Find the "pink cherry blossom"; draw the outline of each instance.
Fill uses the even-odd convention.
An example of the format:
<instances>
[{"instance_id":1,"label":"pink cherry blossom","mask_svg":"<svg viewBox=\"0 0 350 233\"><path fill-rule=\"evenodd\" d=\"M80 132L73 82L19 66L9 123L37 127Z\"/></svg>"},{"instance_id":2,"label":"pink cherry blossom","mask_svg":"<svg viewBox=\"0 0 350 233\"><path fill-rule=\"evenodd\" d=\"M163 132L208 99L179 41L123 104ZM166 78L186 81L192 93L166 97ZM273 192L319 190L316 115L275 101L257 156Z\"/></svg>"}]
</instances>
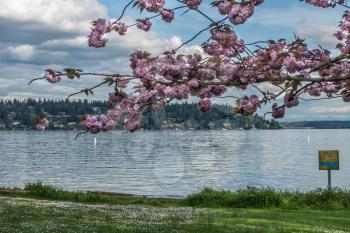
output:
<instances>
[{"instance_id":1,"label":"pink cherry blossom","mask_svg":"<svg viewBox=\"0 0 350 233\"><path fill-rule=\"evenodd\" d=\"M246 96L242 98L238 101L239 106L241 110L241 114L245 116L247 116L251 115L256 112L258 107L260 107L260 104L259 97L255 95L252 95L249 97Z\"/></svg>"},{"instance_id":2,"label":"pink cherry blossom","mask_svg":"<svg viewBox=\"0 0 350 233\"><path fill-rule=\"evenodd\" d=\"M142 30L147 31L149 31L152 25L151 21L147 18L142 20L141 19L137 20L137 27Z\"/></svg>"},{"instance_id":3,"label":"pink cherry blossom","mask_svg":"<svg viewBox=\"0 0 350 233\"><path fill-rule=\"evenodd\" d=\"M278 107L277 103L274 103L272 106L272 117L276 119L279 118L283 118L285 114L285 107L283 106Z\"/></svg>"},{"instance_id":4,"label":"pink cherry blossom","mask_svg":"<svg viewBox=\"0 0 350 233\"><path fill-rule=\"evenodd\" d=\"M138 5L141 9L145 9L150 12L156 13L163 9L165 2L164 0L140 0L138 1Z\"/></svg>"},{"instance_id":5,"label":"pink cherry blossom","mask_svg":"<svg viewBox=\"0 0 350 233\"><path fill-rule=\"evenodd\" d=\"M210 99L206 98L205 99L201 99L198 104L199 106L200 111L205 112L207 112L211 110L212 108L212 104Z\"/></svg>"},{"instance_id":6,"label":"pink cherry blossom","mask_svg":"<svg viewBox=\"0 0 350 233\"><path fill-rule=\"evenodd\" d=\"M298 96L293 94L294 93L287 93L286 95L285 93L284 99L284 103L287 108L290 108L298 105L299 103Z\"/></svg>"},{"instance_id":7,"label":"pink cherry blossom","mask_svg":"<svg viewBox=\"0 0 350 233\"><path fill-rule=\"evenodd\" d=\"M93 31L89 34L88 39L88 43L89 47L100 48L105 46L108 40L105 38L103 38L103 34L97 31Z\"/></svg>"},{"instance_id":8,"label":"pink cherry blossom","mask_svg":"<svg viewBox=\"0 0 350 233\"><path fill-rule=\"evenodd\" d=\"M55 73L56 72L50 69L48 69L44 72L43 77L45 79L49 82L53 84L57 83L61 81L61 77Z\"/></svg>"},{"instance_id":9,"label":"pink cherry blossom","mask_svg":"<svg viewBox=\"0 0 350 233\"><path fill-rule=\"evenodd\" d=\"M199 6L202 2L202 0L184 0L184 3L187 4L190 9L198 9Z\"/></svg>"},{"instance_id":10,"label":"pink cherry blossom","mask_svg":"<svg viewBox=\"0 0 350 233\"><path fill-rule=\"evenodd\" d=\"M49 125L49 121L45 118L43 118L43 120L42 118L36 126L36 129L42 131L46 129Z\"/></svg>"},{"instance_id":11,"label":"pink cherry blossom","mask_svg":"<svg viewBox=\"0 0 350 233\"><path fill-rule=\"evenodd\" d=\"M171 23L174 18L174 11L166 9L162 9L160 12L161 15L163 20L166 22Z\"/></svg>"},{"instance_id":12,"label":"pink cherry blossom","mask_svg":"<svg viewBox=\"0 0 350 233\"><path fill-rule=\"evenodd\" d=\"M119 33L121 35L125 35L126 31L127 31L127 27L125 23L121 22L116 22L112 24L112 29Z\"/></svg>"}]
</instances>

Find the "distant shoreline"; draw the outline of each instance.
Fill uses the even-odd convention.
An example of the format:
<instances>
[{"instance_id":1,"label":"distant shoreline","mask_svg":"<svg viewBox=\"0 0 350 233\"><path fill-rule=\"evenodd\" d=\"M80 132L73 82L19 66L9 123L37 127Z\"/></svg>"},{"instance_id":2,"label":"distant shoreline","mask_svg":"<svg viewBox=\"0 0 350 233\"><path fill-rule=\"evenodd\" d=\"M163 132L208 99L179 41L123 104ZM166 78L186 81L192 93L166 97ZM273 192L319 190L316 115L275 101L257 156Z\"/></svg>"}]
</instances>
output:
<instances>
[{"instance_id":1,"label":"distant shoreline","mask_svg":"<svg viewBox=\"0 0 350 233\"><path fill-rule=\"evenodd\" d=\"M138 131L257 131L259 130L263 131L272 130L280 130L284 128L274 129L259 129L253 128L251 129L141 129ZM44 131L72 131L76 132L85 131L82 129L47 129ZM0 129L0 131L39 131L36 129ZM125 131L127 130L119 129L115 129L111 131Z\"/></svg>"},{"instance_id":2,"label":"distant shoreline","mask_svg":"<svg viewBox=\"0 0 350 233\"><path fill-rule=\"evenodd\" d=\"M183 126L179 127L171 126L173 127L163 127L154 129L150 128L142 128L141 131L162 131L166 130L177 131L199 131L203 130L206 131L210 130L223 131L228 131L257 130L272 130L295 129L350 129L350 121L297 121L295 122L279 122L280 127L276 128L254 128L256 127L248 128L226 128L222 126L221 127L203 128L204 127L198 128L190 128L192 127L187 128ZM34 127L30 128L0 128L0 131L37 131ZM46 131L75 131L79 132L85 130L82 128L76 128L73 127L69 128L58 129L52 128L47 128ZM124 128L119 127L113 130L117 131L124 131Z\"/></svg>"},{"instance_id":3,"label":"distant shoreline","mask_svg":"<svg viewBox=\"0 0 350 233\"><path fill-rule=\"evenodd\" d=\"M322 127L282 127L278 129L226 129L143 129L139 131L147 131L151 132L158 131L267 131L272 130L270 131L283 130L288 130L293 129L297 130L298 129L300 130L307 129L349 129L350 131L350 127L338 128L340 127ZM0 132L5 132L18 131L23 132L28 131L32 132L33 131L39 131L35 129L0 129ZM47 129L44 131L56 132L71 131L76 132L80 132L84 130L80 129L76 129L78 130L70 129ZM111 130L114 131L126 131L122 129L114 129L116 130Z\"/></svg>"},{"instance_id":4,"label":"distant shoreline","mask_svg":"<svg viewBox=\"0 0 350 233\"><path fill-rule=\"evenodd\" d=\"M281 127L284 129L350 129L350 121L299 121L295 122L280 122Z\"/></svg>"}]
</instances>

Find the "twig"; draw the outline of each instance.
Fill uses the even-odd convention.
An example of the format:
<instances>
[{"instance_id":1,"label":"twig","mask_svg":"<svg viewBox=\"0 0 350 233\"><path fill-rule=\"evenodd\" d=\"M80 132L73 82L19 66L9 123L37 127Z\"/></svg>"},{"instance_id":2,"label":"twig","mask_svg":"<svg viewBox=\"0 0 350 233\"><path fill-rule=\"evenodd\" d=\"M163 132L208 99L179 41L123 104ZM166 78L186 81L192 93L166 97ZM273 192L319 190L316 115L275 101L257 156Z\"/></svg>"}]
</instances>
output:
<instances>
[{"instance_id":1,"label":"twig","mask_svg":"<svg viewBox=\"0 0 350 233\"><path fill-rule=\"evenodd\" d=\"M307 99L299 97L301 100L306 101L316 101L320 100L333 99L342 97L342 95L338 96L335 96L327 97L312 99Z\"/></svg>"},{"instance_id":2,"label":"twig","mask_svg":"<svg viewBox=\"0 0 350 233\"><path fill-rule=\"evenodd\" d=\"M101 86L108 83L110 81L104 81L90 88L84 89L78 92L70 94L66 99L67 100L69 100L69 98L75 95L80 94L86 92L92 91L92 90Z\"/></svg>"},{"instance_id":3,"label":"twig","mask_svg":"<svg viewBox=\"0 0 350 233\"><path fill-rule=\"evenodd\" d=\"M161 16L161 14L156 14L156 15L149 17L148 16L148 20L154 19L155 18ZM180 7L176 7L172 9L169 10L175 11L179 9L181 9L186 7L188 6L178 6ZM132 27L137 25L137 23L133 23L135 24L128 25L127 28Z\"/></svg>"},{"instance_id":4,"label":"twig","mask_svg":"<svg viewBox=\"0 0 350 233\"><path fill-rule=\"evenodd\" d=\"M173 50L174 51L176 51L183 47L185 45L196 39L199 35L215 26L219 25L219 24L227 19L227 17L224 17L226 18L220 20L216 22L214 22L208 26L209 27L203 29L197 33L191 38L185 42L180 45L180 46Z\"/></svg>"},{"instance_id":5,"label":"twig","mask_svg":"<svg viewBox=\"0 0 350 233\"><path fill-rule=\"evenodd\" d=\"M244 45L253 45L261 43L267 43L267 44L270 42L266 41L258 41L256 42L247 43Z\"/></svg>"},{"instance_id":6,"label":"twig","mask_svg":"<svg viewBox=\"0 0 350 233\"><path fill-rule=\"evenodd\" d=\"M276 78L274 77L270 77L262 79L257 80L256 84L257 83L267 82L276 81L291 81L310 82L320 83L323 82L330 82L335 81L333 82L341 81L350 80L350 75L348 75L341 77L335 76L327 78L320 77L316 78L310 78L299 76L288 76Z\"/></svg>"},{"instance_id":7,"label":"twig","mask_svg":"<svg viewBox=\"0 0 350 233\"><path fill-rule=\"evenodd\" d=\"M88 133L90 131L83 131L85 132L81 132L76 135L75 140L79 139L77 138L84 134Z\"/></svg>"},{"instance_id":8,"label":"twig","mask_svg":"<svg viewBox=\"0 0 350 233\"><path fill-rule=\"evenodd\" d=\"M331 2L335 3L344 7L350 9L350 6L349 6L345 4L339 3L338 1L332 0L331 1Z\"/></svg>"},{"instance_id":9,"label":"twig","mask_svg":"<svg viewBox=\"0 0 350 233\"><path fill-rule=\"evenodd\" d=\"M220 96L216 98L230 98L239 99L239 97L233 96Z\"/></svg>"},{"instance_id":10,"label":"twig","mask_svg":"<svg viewBox=\"0 0 350 233\"><path fill-rule=\"evenodd\" d=\"M46 78L43 77L41 78L36 78L31 80L28 84L28 85L32 85L30 84L37 80L41 80Z\"/></svg>"},{"instance_id":11,"label":"twig","mask_svg":"<svg viewBox=\"0 0 350 233\"><path fill-rule=\"evenodd\" d=\"M124 15L126 10L134 1L135 0L131 0L123 9L122 13L118 19L117 18L116 22L120 20L121 20Z\"/></svg>"},{"instance_id":12,"label":"twig","mask_svg":"<svg viewBox=\"0 0 350 233\"><path fill-rule=\"evenodd\" d=\"M173 51L177 51L178 50L184 46L197 38L198 36L212 27L212 25L210 25L210 26L204 29L203 29L196 34L191 38L185 42L180 45L180 46L173 50Z\"/></svg>"}]
</instances>

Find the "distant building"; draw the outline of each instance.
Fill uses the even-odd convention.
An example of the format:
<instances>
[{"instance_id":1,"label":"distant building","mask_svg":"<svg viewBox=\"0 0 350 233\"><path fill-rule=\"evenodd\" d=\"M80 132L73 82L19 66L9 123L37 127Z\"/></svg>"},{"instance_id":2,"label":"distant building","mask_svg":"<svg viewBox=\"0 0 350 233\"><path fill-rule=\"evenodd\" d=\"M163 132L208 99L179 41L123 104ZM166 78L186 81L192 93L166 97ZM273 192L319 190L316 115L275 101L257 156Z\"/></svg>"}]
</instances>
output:
<instances>
[{"instance_id":1,"label":"distant building","mask_svg":"<svg viewBox=\"0 0 350 233\"><path fill-rule=\"evenodd\" d=\"M232 126L229 120L226 120L223 124L224 129L232 129Z\"/></svg>"},{"instance_id":2,"label":"distant building","mask_svg":"<svg viewBox=\"0 0 350 233\"><path fill-rule=\"evenodd\" d=\"M100 107L94 107L92 108L95 115L96 113L97 115L101 114L102 111Z\"/></svg>"},{"instance_id":3,"label":"distant building","mask_svg":"<svg viewBox=\"0 0 350 233\"><path fill-rule=\"evenodd\" d=\"M168 117L167 122L171 124L175 124L176 123L176 119L174 118L169 118Z\"/></svg>"},{"instance_id":4,"label":"distant building","mask_svg":"<svg viewBox=\"0 0 350 233\"><path fill-rule=\"evenodd\" d=\"M53 124L53 128L58 129L64 129L65 127L63 124L55 123Z\"/></svg>"},{"instance_id":5,"label":"distant building","mask_svg":"<svg viewBox=\"0 0 350 233\"><path fill-rule=\"evenodd\" d=\"M12 125L12 126L17 127L21 125L21 122L15 121L17 122L13 122Z\"/></svg>"}]
</instances>

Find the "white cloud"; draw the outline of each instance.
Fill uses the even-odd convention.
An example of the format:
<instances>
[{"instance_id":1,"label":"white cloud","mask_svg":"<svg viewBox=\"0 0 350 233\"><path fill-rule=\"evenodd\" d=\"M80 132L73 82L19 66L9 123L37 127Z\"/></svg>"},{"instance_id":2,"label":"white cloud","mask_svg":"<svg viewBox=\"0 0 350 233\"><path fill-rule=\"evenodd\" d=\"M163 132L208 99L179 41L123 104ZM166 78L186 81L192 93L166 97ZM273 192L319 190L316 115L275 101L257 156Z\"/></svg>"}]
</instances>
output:
<instances>
[{"instance_id":1,"label":"white cloud","mask_svg":"<svg viewBox=\"0 0 350 233\"><path fill-rule=\"evenodd\" d=\"M308 27L304 26L305 27L301 27L298 31L298 35L306 39L310 39L314 41L316 44L321 45L329 49L334 48L338 42L334 36L334 35L337 31L337 27L335 26L325 26L311 27L313 26Z\"/></svg>"},{"instance_id":2,"label":"white cloud","mask_svg":"<svg viewBox=\"0 0 350 233\"><path fill-rule=\"evenodd\" d=\"M294 7L286 11L279 11L275 9L267 9L261 10L252 18L252 22L263 25L265 27L273 26L272 27L288 28L292 34L294 31L298 36L305 37L320 45L328 49L333 49L337 42L333 35L337 30L337 26L342 16L342 12L336 9L328 9L301 7Z\"/></svg>"},{"instance_id":3,"label":"white cloud","mask_svg":"<svg viewBox=\"0 0 350 233\"><path fill-rule=\"evenodd\" d=\"M56 47L60 47L64 46L69 47L86 47L87 45L87 37L85 36L79 36L74 38L58 39L48 40L41 44L41 46L45 48Z\"/></svg>"},{"instance_id":4,"label":"white cloud","mask_svg":"<svg viewBox=\"0 0 350 233\"><path fill-rule=\"evenodd\" d=\"M96 0L10 0L12 1L4 0L0 0L0 18L20 23L29 22L33 24L39 24L45 26L53 31L81 31L85 32L89 30L89 25L92 20L99 17L107 17L107 9Z\"/></svg>"},{"instance_id":5,"label":"white cloud","mask_svg":"<svg viewBox=\"0 0 350 233\"><path fill-rule=\"evenodd\" d=\"M182 45L183 42L182 41L181 37L176 36L172 36L174 37L171 37L170 42L171 43L169 43L172 48L177 48Z\"/></svg>"},{"instance_id":6,"label":"white cloud","mask_svg":"<svg viewBox=\"0 0 350 233\"><path fill-rule=\"evenodd\" d=\"M299 28L305 25L325 25L330 26L337 25L341 19L342 15L339 11L331 9L312 8L302 7L295 7L288 9L288 11L282 11L274 8L270 9L259 10L259 12L254 15L251 20L256 23L258 23L269 26L277 26L293 28Z\"/></svg>"},{"instance_id":7,"label":"white cloud","mask_svg":"<svg viewBox=\"0 0 350 233\"><path fill-rule=\"evenodd\" d=\"M27 61L32 58L33 55L35 51L34 52L34 47L30 45L20 45L18 46L9 48L12 58L17 59L23 61Z\"/></svg>"},{"instance_id":8,"label":"white cloud","mask_svg":"<svg viewBox=\"0 0 350 233\"><path fill-rule=\"evenodd\" d=\"M350 106L346 106L332 107L327 106L325 107L312 107L310 108L310 112L317 113L349 113L350 111Z\"/></svg>"}]
</instances>

